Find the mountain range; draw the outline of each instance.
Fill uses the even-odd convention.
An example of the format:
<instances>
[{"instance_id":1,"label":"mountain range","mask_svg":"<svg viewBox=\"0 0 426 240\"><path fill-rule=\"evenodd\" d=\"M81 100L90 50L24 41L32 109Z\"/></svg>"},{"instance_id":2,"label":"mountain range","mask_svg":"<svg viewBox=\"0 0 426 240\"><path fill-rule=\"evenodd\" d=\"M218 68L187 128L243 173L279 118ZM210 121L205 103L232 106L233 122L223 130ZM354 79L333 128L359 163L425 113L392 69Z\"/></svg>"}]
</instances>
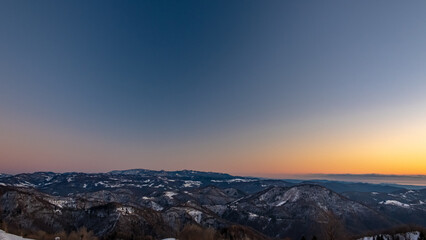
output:
<instances>
[{"instance_id":1,"label":"mountain range","mask_svg":"<svg viewBox=\"0 0 426 240\"><path fill-rule=\"evenodd\" d=\"M332 236L336 239L353 238L403 225L416 225L426 227L426 189L408 189L403 186L316 180L300 181L231 176L230 174L186 170L180 171L157 171L141 169L134 169L104 173L64 173L40 172L12 175L0 174L0 219L3 227L22 236L30 236L42 232L48 234L69 233L83 228L99 239L162 239L170 237L185 239L185 232L195 228L199 231L213 231L224 239L301 239L302 237L324 239Z\"/></svg>"}]
</instances>

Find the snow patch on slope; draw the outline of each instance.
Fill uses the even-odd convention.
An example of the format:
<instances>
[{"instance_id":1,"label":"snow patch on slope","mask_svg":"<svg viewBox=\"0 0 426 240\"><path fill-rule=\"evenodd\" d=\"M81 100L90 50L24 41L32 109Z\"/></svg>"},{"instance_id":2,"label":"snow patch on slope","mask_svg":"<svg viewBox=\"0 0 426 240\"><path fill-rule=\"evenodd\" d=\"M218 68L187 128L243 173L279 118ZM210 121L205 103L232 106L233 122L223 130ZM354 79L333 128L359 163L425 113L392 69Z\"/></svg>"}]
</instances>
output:
<instances>
[{"instance_id":1,"label":"snow patch on slope","mask_svg":"<svg viewBox=\"0 0 426 240\"><path fill-rule=\"evenodd\" d=\"M256 214L249 212L249 214L248 218L251 220L258 218L259 216Z\"/></svg>"},{"instance_id":2,"label":"snow patch on slope","mask_svg":"<svg viewBox=\"0 0 426 240\"><path fill-rule=\"evenodd\" d=\"M169 191L166 191L164 194L165 196L171 199L173 198L173 196L177 195L177 193Z\"/></svg>"},{"instance_id":3,"label":"snow patch on slope","mask_svg":"<svg viewBox=\"0 0 426 240\"><path fill-rule=\"evenodd\" d=\"M126 207L122 206L124 207L117 207L117 212L121 213L123 215L128 215L133 213L134 211L132 207Z\"/></svg>"},{"instance_id":4,"label":"snow patch on slope","mask_svg":"<svg viewBox=\"0 0 426 240\"><path fill-rule=\"evenodd\" d=\"M202 216L202 212L201 211L190 209L192 210L187 210L187 212L193 219L195 221L198 223L202 222L201 221Z\"/></svg>"},{"instance_id":5,"label":"snow patch on slope","mask_svg":"<svg viewBox=\"0 0 426 240\"><path fill-rule=\"evenodd\" d=\"M70 203L66 200L54 199L47 199L47 201L53 205L57 206L55 207L63 208L63 207L68 205Z\"/></svg>"},{"instance_id":6,"label":"snow patch on slope","mask_svg":"<svg viewBox=\"0 0 426 240\"><path fill-rule=\"evenodd\" d=\"M275 205L278 207L284 205L287 201L288 200L283 200L285 201L282 201Z\"/></svg>"},{"instance_id":7,"label":"snow patch on slope","mask_svg":"<svg viewBox=\"0 0 426 240\"><path fill-rule=\"evenodd\" d=\"M186 188L193 187L199 187L201 184L201 182L199 181L185 180L183 186L184 187L188 187Z\"/></svg>"},{"instance_id":8,"label":"snow patch on slope","mask_svg":"<svg viewBox=\"0 0 426 240\"><path fill-rule=\"evenodd\" d=\"M234 183L239 182L237 183L242 182L253 182L258 180L256 179L250 179L234 178L236 179L224 180L211 180L211 182L219 183L221 182Z\"/></svg>"},{"instance_id":9,"label":"snow patch on slope","mask_svg":"<svg viewBox=\"0 0 426 240\"><path fill-rule=\"evenodd\" d=\"M381 235L384 239L385 240L399 239L402 240L418 240L420 233L416 231L417 232L400 233L393 236L386 234ZM376 240L378 235L375 236L372 236L364 237L357 240Z\"/></svg>"},{"instance_id":10,"label":"snow patch on slope","mask_svg":"<svg viewBox=\"0 0 426 240\"><path fill-rule=\"evenodd\" d=\"M408 204L402 203L398 201L394 200L385 200L387 201L383 201L379 202L379 204L390 205L406 208L408 208L411 206Z\"/></svg>"},{"instance_id":11,"label":"snow patch on slope","mask_svg":"<svg viewBox=\"0 0 426 240\"><path fill-rule=\"evenodd\" d=\"M293 202L297 201L300 197L300 190L296 187L294 187L285 192L283 195L280 195L276 196L273 203L268 205L279 207L289 202ZM267 198L267 194L266 196L265 194L261 196L260 200L265 201Z\"/></svg>"},{"instance_id":12,"label":"snow patch on slope","mask_svg":"<svg viewBox=\"0 0 426 240\"><path fill-rule=\"evenodd\" d=\"M157 203L153 201L151 201L150 204L152 209L156 211L162 211L164 208L160 205Z\"/></svg>"},{"instance_id":13,"label":"snow patch on slope","mask_svg":"<svg viewBox=\"0 0 426 240\"><path fill-rule=\"evenodd\" d=\"M7 233L2 230L0 230L0 239L3 240L32 240L27 238L22 238L22 237Z\"/></svg>"}]
</instances>

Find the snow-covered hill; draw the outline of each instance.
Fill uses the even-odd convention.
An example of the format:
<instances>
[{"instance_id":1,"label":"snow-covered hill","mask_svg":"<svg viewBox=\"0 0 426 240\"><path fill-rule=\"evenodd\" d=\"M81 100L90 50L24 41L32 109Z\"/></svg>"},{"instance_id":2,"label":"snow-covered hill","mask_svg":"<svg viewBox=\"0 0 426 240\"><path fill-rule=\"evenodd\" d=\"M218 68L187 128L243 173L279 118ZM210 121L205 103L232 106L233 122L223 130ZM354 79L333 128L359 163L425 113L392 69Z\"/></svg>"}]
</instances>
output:
<instances>
[{"instance_id":1,"label":"snow-covered hill","mask_svg":"<svg viewBox=\"0 0 426 240\"><path fill-rule=\"evenodd\" d=\"M22 238L22 237L7 233L2 230L0 230L0 240L32 240L27 238Z\"/></svg>"},{"instance_id":2,"label":"snow-covered hill","mask_svg":"<svg viewBox=\"0 0 426 240\"><path fill-rule=\"evenodd\" d=\"M375 240L380 238L378 238L379 236L383 237L383 240L391 240L395 239L404 240L418 240L420 235L420 233L416 231L416 232L399 233L397 234L391 235L387 234L372 236L361 238L357 240Z\"/></svg>"}]
</instances>

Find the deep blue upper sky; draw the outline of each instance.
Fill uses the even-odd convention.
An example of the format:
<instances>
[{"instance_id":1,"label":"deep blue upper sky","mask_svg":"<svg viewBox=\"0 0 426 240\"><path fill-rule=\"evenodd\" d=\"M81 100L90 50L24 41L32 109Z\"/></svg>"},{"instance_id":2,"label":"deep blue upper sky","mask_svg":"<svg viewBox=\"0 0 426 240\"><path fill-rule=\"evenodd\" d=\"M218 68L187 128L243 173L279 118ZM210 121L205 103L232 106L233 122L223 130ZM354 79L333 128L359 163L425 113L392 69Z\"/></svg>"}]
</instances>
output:
<instances>
[{"instance_id":1,"label":"deep blue upper sky","mask_svg":"<svg viewBox=\"0 0 426 240\"><path fill-rule=\"evenodd\" d=\"M12 122L32 127L41 125L66 132L81 132L99 139L112 139L121 143L163 146L182 141L195 142L202 138L215 138L219 135L252 129L258 131L269 124L285 125L289 122L301 122L297 127L303 129L305 119L354 114L353 118L360 118L360 112L374 112L415 103L425 108L426 76L426 1L141 1L4 1L0 9L0 112L3 116L2 129L9 129ZM339 123L350 127L357 123L350 122ZM138 162L134 161L124 166L133 167ZM396 111L390 115L403 114Z\"/></svg>"}]
</instances>

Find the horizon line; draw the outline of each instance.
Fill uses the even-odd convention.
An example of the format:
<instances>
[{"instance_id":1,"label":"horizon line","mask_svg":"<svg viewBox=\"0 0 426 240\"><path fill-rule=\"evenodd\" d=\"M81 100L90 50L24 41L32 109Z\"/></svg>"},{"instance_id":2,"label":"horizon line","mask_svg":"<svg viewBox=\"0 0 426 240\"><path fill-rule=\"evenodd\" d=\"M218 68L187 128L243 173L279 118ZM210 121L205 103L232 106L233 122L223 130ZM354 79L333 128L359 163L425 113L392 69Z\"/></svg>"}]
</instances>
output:
<instances>
[{"instance_id":1,"label":"horizon line","mask_svg":"<svg viewBox=\"0 0 426 240\"><path fill-rule=\"evenodd\" d=\"M17 175L22 174L45 173L62 173L60 174L69 173L83 173L87 174L106 173L117 171L143 170L160 172L162 171L166 172L185 171L203 172L210 173L219 173L232 175L236 176L236 175L244 177L256 177L253 175L276 176L295 176L316 177L314 176L323 177L328 176L332 177L336 177L343 176L341 177L351 176L358 177L362 176L369 177L426 177L426 174L395 174L369 173L284 173L241 173L235 172L213 171L206 170L184 169L180 169L170 170L160 169L138 168L130 168L126 169L115 169L103 171L87 171L89 172L81 171L52 171L50 170L46 171L20 172L14 173L10 173L0 172L0 175Z\"/></svg>"}]
</instances>

